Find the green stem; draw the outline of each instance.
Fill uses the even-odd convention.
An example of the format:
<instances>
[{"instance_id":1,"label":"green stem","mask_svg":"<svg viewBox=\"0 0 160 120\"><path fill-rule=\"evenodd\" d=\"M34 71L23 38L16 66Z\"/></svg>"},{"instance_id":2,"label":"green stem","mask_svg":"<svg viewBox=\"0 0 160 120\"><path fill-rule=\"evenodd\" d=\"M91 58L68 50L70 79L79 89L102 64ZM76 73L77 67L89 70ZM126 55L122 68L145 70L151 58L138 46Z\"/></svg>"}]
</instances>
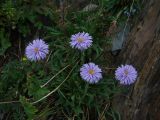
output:
<instances>
[{"instance_id":1,"label":"green stem","mask_svg":"<svg viewBox=\"0 0 160 120\"><path fill-rule=\"evenodd\" d=\"M82 51L81 54L81 59L80 57L81 61L81 64L84 64L85 60L84 61L85 55L84 51Z\"/></svg>"}]
</instances>

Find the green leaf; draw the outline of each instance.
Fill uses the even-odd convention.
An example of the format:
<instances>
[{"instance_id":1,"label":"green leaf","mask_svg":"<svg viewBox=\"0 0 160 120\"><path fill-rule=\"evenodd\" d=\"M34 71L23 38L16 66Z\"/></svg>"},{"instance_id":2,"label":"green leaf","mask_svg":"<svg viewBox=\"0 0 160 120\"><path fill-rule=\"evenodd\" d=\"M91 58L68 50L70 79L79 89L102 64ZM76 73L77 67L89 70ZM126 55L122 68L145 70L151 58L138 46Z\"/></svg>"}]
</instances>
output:
<instances>
[{"instance_id":1,"label":"green leaf","mask_svg":"<svg viewBox=\"0 0 160 120\"><path fill-rule=\"evenodd\" d=\"M38 79L34 76L30 76L27 80L28 93L29 95L34 97L34 99L38 99L45 95L49 92L49 90L45 88L41 88L40 85L40 80Z\"/></svg>"},{"instance_id":2,"label":"green leaf","mask_svg":"<svg viewBox=\"0 0 160 120\"><path fill-rule=\"evenodd\" d=\"M11 46L11 43L9 41L9 36L6 32L6 35L3 29L0 31L0 55L3 55L7 49Z\"/></svg>"},{"instance_id":3,"label":"green leaf","mask_svg":"<svg viewBox=\"0 0 160 120\"><path fill-rule=\"evenodd\" d=\"M35 117L37 111L38 111L35 106L34 107L31 103L30 104L24 96L20 96L20 101L28 118L28 120L33 120Z\"/></svg>"}]
</instances>

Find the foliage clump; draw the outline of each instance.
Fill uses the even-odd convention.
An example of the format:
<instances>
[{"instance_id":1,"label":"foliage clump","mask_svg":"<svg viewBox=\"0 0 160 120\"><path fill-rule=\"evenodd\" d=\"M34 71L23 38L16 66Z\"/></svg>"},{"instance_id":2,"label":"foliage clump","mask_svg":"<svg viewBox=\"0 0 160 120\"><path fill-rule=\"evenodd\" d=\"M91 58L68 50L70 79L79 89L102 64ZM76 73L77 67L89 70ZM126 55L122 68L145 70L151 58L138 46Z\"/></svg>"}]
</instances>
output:
<instances>
[{"instance_id":1,"label":"foliage clump","mask_svg":"<svg viewBox=\"0 0 160 120\"><path fill-rule=\"evenodd\" d=\"M3 63L0 62L0 112L4 115L3 119L7 118L15 120L36 119L40 119L44 120L50 118L58 120L65 119L91 119L95 118L100 119L108 117L115 119L120 119L118 114L111 108L111 102L115 93L119 91L119 87L117 87L117 81L115 81L113 75L103 73L103 79L96 84L90 84L80 78L80 67L86 63L93 62L97 64L102 68L109 65L103 56L106 46L110 46L111 38L107 36L107 32L114 21L121 23L128 18L122 13L138 3L137 1L127 4L126 4L125 0L93 0L92 2L98 5L98 8L94 11L84 11L76 8L72 9L72 5L69 0L67 4L48 0L7 0L0 3L0 55ZM49 55L45 59L34 62L27 59L25 55L25 48L31 41L38 38L43 39L49 46ZM71 35L79 32L85 32L90 34L93 38L93 45L83 52L76 49L72 49L69 44Z\"/></svg>"}]
</instances>

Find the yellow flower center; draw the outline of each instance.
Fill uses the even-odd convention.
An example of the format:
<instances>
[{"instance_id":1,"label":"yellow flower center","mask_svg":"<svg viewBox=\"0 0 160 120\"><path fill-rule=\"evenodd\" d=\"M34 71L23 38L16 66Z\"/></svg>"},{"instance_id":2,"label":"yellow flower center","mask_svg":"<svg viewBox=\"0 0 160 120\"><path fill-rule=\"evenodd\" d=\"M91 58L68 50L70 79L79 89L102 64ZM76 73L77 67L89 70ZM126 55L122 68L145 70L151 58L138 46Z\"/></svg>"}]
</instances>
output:
<instances>
[{"instance_id":1,"label":"yellow flower center","mask_svg":"<svg viewBox=\"0 0 160 120\"><path fill-rule=\"evenodd\" d=\"M89 74L93 75L95 72L93 69L91 69L87 72L89 72Z\"/></svg>"},{"instance_id":2,"label":"yellow flower center","mask_svg":"<svg viewBox=\"0 0 160 120\"><path fill-rule=\"evenodd\" d=\"M40 50L38 48L34 48L35 53L36 53Z\"/></svg>"},{"instance_id":3,"label":"yellow flower center","mask_svg":"<svg viewBox=\"0 0 160 120\"><path fill-rule=\"evenodd\" d=\"M128 75L128 70L124 70L125 75Z\"/></svg>"},{"instance_id":4,"label":"yellow flower center","mask_svg":"<svg viewBox=\"0 0 160 120\"><path fill-rule=\"evenodd\" d=\"M79 37L78 39L77 37L77 41L80 43L81 43L85 40L83 38Z\"/></svg>"}]
</instances>

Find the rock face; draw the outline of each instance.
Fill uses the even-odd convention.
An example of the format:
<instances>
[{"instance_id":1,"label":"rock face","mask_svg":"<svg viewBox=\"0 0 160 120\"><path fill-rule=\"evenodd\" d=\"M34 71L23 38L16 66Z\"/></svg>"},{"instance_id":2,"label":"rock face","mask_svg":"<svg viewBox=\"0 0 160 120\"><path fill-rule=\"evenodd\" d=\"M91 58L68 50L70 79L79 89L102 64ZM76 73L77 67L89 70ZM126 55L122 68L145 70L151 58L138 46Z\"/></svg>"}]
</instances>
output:
<instances>
[{"instance_id":1,"label":"rock face","mask_svg":"<svg viewBox=\"0 0 160 120\"><path fill-rule=\"evenodd\" d=\"M120 59L121 59L123 64L124 63L132 64L137 68L139 75L139 76L133 88L131 95L123 102L124 101L115 104L120 107L118 108L122 110L120 112L122 116L122 120L160 120L160 0L145 0L145 6L139 21L132 30L128 39L120 55Z\"/></svg>"}]
</instances>

